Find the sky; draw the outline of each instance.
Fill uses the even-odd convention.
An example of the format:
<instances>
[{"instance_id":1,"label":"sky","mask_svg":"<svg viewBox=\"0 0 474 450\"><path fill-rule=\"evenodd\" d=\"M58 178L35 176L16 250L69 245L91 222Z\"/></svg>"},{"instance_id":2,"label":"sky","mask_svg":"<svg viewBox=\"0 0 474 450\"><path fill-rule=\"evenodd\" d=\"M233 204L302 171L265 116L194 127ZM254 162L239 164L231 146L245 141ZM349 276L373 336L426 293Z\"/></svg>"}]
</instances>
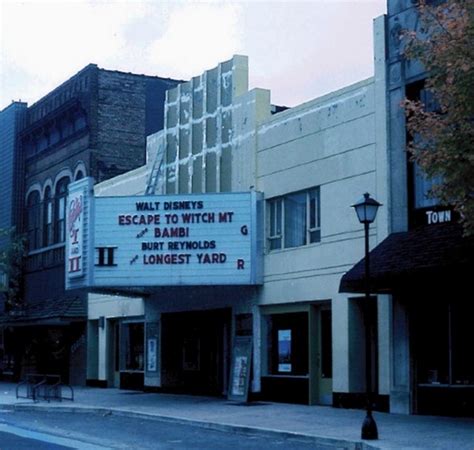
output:
<instances>
[{"instance_id":1,"label":"sky","mask_svg":"<svg viewBox=\"0 0 474 450\"><path fill-rule=\"evenodd\" d=\"M249 87L270 89L272 104L294 106L373 75L373 19L386 12L386 0L326 0L292 1L162 0L0 0L0 111L13 101L25 101L31 105L88 64L95 63L101 68L187 80L238 54L249 56Z\"/></svg>"}]
</instances>

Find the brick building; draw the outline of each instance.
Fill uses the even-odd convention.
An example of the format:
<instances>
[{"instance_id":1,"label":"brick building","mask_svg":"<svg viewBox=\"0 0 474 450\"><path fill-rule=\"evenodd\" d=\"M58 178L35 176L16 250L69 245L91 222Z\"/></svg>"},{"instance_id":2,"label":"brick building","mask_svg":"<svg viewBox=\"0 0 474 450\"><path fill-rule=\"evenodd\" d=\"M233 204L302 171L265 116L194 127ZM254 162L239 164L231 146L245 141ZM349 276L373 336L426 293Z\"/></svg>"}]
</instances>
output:
<instances>
[{"instance_id":1,"label":"brick building","mask_svg":"<svg viewBox=\"0 0 474 450\"><path fill-rule=\"evenodd\" d=\"M85 353L87 308L85 293L66 294L64 288L64 252L67 185L71 182L86 176L102 181L132 169L145 163L146 136L163 128L163 105L166 89L176 86L177 80L106 70L90 64L30 107L20 103L2 111L2 122L9 120L6 125L10 138L2 140L2 154L8 146L12 167L5 170L9 177L15 170L22 175L10 187L10 201L2 206L2 218L4 208L21 212L14 222L27 234L28 253L25 263L23 281L24 291L21 306L8 309L1 318L4 346L8 368L15 378L31 372L61 374L64 379L75 384L85 383L86 359ZM12 119L6 112L14 108L22 111L24 116L22 121Z\"/></svg>"}]
</instances>

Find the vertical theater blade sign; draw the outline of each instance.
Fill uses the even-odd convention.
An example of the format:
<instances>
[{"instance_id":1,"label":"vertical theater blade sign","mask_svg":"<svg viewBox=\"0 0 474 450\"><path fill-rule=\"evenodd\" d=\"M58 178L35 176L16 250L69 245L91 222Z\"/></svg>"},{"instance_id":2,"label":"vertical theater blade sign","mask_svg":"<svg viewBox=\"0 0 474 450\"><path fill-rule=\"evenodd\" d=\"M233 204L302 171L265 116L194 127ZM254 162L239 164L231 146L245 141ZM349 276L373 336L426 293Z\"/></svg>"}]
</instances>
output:
<instances>
[{"instance_id":1,"label":"vertical theater blade sign","mask_svg":"<svg viewBox=\"0 0 474 450\"><path fill-rule=\"evenodd\" d=\"M68 197L67 221L68 243L68 264L67 268L69 277L77 277L83 275L83 223L84 219L83 215L84 204L82 192L74 192Z\"/></svg>"}]
</instances>

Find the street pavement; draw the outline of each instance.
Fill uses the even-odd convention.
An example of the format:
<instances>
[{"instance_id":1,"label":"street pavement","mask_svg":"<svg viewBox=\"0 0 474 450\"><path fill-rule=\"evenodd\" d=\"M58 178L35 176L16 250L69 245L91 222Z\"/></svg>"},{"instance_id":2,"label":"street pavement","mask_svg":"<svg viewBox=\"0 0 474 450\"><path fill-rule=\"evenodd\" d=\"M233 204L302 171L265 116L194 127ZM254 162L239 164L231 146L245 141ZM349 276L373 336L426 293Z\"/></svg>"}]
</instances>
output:
<instances>
[{"instance_id":1,"label":"street pavement","mask_svg":"<svg viewBox=\"0 0 474 450\"><path fill-rule=\"evenodd\" d=\"M360 436L360 428L365 415L364 411L318 406L311 406L264 402L257 402L242 404L219 398L182 395L148 393L115 389L106 389L83 387L75 387L75 402L67 401L35 402L27 399L16 399L15 392L16 384L0 382L0 409L4 410L65 412L111 414L120 416L163 420L178 423L193 425L215 430L265 436L275 436L276 432L282 437L303 437L313 439L316 445L330 445L338 448L359 450L392 449L414 450L427 449L474 450L474 418L457 418L433 416L413 416L374 412L379 432L379 439L375 441L361 441Z\"/></svg>"},{"instance_id":2,"label":"street pavement","mask_svg":"<svg viewBox=\"0 0 474 450\"><path fill-rule=\"evenodd\" d=\"M142 418L119 416L112 414L81 414L68 412L22 411L11 410L0 412L0 449L5 450L18 450L18 440L25 436L42 444L44 450L56 450L66 450L65 446L58 449L56 443L68 442L66 449L95 450L233 450L242 448L250 450L342 450L330 445L316 445L313 439L301 437L284 438L278 433L263 436L256 434L244 434L210 429L193 425L163 421L155 417L151 420ZM10 443L5 443L1 431L3 427L19 436L10 436ZM37 450L40 445L36 443L22 448Z\"/></svg>"},{"instance_id":3,"label":"street pavement","mask_svg":"<svg viewBox=\"0 0 474 450\"><path fill-rule=\"evenodd\" d=\"M0 450L71 450L75 449L88 450L109 450L111 448L72 439L66 437L58 436L57 429L52 433L45 433L32 430L31 426L25 427L19 427L5 423L1 417L2 415L0 412Z\"/></svg>"}]
</instances>

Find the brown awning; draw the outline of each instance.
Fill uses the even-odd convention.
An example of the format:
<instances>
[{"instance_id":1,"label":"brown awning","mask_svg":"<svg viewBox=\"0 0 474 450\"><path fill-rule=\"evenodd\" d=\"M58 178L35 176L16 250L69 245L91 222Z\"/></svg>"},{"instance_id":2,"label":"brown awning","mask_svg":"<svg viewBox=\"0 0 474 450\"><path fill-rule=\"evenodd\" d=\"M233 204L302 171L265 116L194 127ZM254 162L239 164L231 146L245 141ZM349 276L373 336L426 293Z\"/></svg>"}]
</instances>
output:
<instances>
[{"instance_id":1,"label":"brown awning","mask_svg":"<svg viewBox=\"0 0 474 450\"><path fill-rule=\"evenodd\" d=\"M370 252L370 291L374 293L389 293L408 286L413 283L427 282L434 283L474 276L474 238L463 238L461 225L456 224L441 224L424 227L410 231L391 234ZM364 258L342 277L340 284L340 292L347 292L362 293L365 289L365 273Z\"/></svg>"},{"instance_id":2,"label":"brown awning","mask_svg":"<svg viewBox=\"0 0 474 450\"><path fill-rule=\"evenodd\" d=\"M67 323L87 320L87 306L85 298L78 296L72 297L62 297L45 299L38 301L33 301L23 306L18 307L0 316L0 325L9 326L38 325L57 323Z\"/></svg>"}]
</instances>

